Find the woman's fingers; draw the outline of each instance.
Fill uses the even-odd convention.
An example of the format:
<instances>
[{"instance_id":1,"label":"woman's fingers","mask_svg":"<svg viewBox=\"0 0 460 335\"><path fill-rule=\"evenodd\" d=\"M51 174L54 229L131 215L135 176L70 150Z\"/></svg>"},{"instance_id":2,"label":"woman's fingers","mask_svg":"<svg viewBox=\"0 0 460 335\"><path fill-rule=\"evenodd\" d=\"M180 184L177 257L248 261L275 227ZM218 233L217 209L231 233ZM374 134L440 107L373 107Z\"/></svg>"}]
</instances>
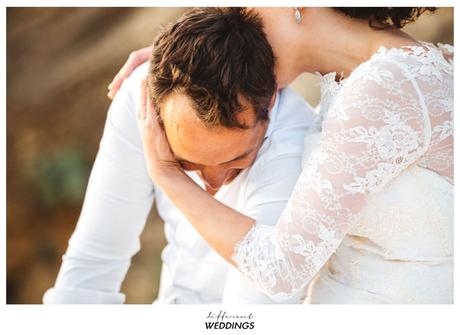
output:
<instances>
[{"instance_id":1,"label":"woman's fingers","mask_svg":"<svg viewBox=\"0 0 460 335\"><path fill-rule=\"evenodd\" d=\"M141 132L141 135L146 155L151 159L163 159L170 156L168 154L170 150L164 131L159 124L156 113L148 97L147 82L145 78L141 84L140 101L140 105L138 113L138 120Z\"/></svg>"},{"instance_id":2,"label":"woman's fingers","mask_svg":"<svg viewBox=\"0 0 460 335\"><path fill-rule=\"evenodd\" d=\"M116 75L110 84L109 83L108 89L109 91L107 95L110 99L113 99L120 87L123 82L129 75L130 74L126 72L128 71L127 63L125 63L118 73Z\"/></svg>"},{"instance_id":3,"label":"woman's fingers","mask_svg":"<svg viewBox=\"0 0 460 335\"><path fill-rule=\"evenodd\" d=\"M140 106L138 112L138 119L147 167L149 174L154 182L159 175L165 175L165 171L169 172L173 169L174 171L181 167L173 155L165 133L159 122L157 114L150 101L148 95L146 78L141 83L140 102Z\"/></svg>"},{"instance_id":4,"label":"woman's fingers","mask_svg":"<svg viewBox=\"0 0 460 335\"><path fill-rule=\"evenodd\" d=\"M107 95L110 99L113 99L125 79L128 78L131 73L139 66L148 60L150 56L152 51L152 47L145 47L147 48L140 49L132 52L125 63L108 86L109 91Z\"/></svg>"},{"instance_id":5,"label":"woman's fingers","mask_svg":"<svg viewBox=\"0 0 460 335\"><path fill-rule=\"evenodd\" d=\"M140 105L138 113L138 118L140 122L144 122L147 114L147 80L148 79L144 78L141 83L141 86L139 99Z\"/></svg>"},{"instance_id":6,"label":"woman's fingers","mask_svg":"<svg viewBox=\"0 0 460 335\"><path fill-rule=\"evenodd\" d=\"M138 113L138 120L142 143L143 144L144 154L147 166L147 169L151 178L153 179L155 175L154 172L158 157L155 142L155 134L152 128L150 113L148 99L146 79L144 79L141 84L140 97L139 95L140 103Z\"/></svg>"}]
</instances>

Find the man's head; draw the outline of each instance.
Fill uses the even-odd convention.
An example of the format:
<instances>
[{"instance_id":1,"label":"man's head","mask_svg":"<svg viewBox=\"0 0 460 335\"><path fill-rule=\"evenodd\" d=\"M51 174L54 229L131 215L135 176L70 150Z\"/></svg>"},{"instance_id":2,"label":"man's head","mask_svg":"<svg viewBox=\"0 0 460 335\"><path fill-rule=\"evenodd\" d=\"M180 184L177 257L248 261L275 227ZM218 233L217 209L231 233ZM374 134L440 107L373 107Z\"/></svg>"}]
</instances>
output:
<instances>
[{"instance_id":1,"label":"man's head","mask_svg":"<svg viewBox=\"0 0 460 335\"><path fill-rule=\"evenodd\" d=\"M186 170L196 170L205 183L209 192L215 193L222 185L231 181L243 169L248 167L252 164L263 141L268 121L269 108L276 89L274 70L274 56L262 29L261 21L255 15L236 8L204 8L191 10L177 22L162 32L155 42L148 78L149 96L164 128L173 153Z\"/></svg>"}]
</instances>

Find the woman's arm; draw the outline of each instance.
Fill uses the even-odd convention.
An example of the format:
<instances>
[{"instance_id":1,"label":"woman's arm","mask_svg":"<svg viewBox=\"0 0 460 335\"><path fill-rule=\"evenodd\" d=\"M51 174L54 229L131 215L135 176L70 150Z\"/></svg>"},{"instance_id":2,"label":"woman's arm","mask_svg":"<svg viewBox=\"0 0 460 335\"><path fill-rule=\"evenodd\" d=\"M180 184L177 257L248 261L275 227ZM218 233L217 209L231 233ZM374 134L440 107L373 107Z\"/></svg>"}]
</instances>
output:
<instances>
[{"instance_id":1,"label":"woman's arm","mask_svg":"<svg viewBox=\"0 0 460 335\"><path fill-rule=\"evenodd\" d=\"M162 184L157 186L166 191L167 196L171 199L176 206L195 227L203 238L222 256L228 261L233 263L231 258L234 253L234 248L237 243L241 241L255 223L254 220L225 205L218 201L192 181L189 177L182 173L166 173L155 180Z\"/></svg>"},{"instance_id":2,"label":"woman's arm","mask_svg":"<svg viewBox=\"0 0 460 335\"><path fill-rule=\"evenodd\" d=\"M255 222L250 218L217 201L185 174L171 152L164 132L158 123L156 115L152 110L147 95L146 80L142 82L141 104L138 117L145 152L151 153L146 155L148 173L159 188L165 191L166 196L171 199L179 210L187 217L190 222L201 222L194 228L209 242L213 248L227 260L231 262L234 246L249 230Z\"/></svg>"},{"instance_id":3,"label":"woman's arm","mask_svg":"<svg viewBox=\"0 0 460 335\"><path fill-rule=\"evenodd\" d=\"M356 217L372 194L379 191L402 171L415 162L426 152L430 140L425 136L431 129L425 118L425 111L414 83L397 65L387 64L383 69L377 64L371 63L361 68L366 74L349 80L324 121L321 141L312 153L276 226L270 226L253 220L222 204L196 185L183 173L171 154L164 134L149 111L139 119L144 120L143 141L146 148L150 176L216 251L228 261L236 265L243 274L256 283L275 299L283 299L293 294L312 279L340 244Z\"/></svg>"}]
</instances>

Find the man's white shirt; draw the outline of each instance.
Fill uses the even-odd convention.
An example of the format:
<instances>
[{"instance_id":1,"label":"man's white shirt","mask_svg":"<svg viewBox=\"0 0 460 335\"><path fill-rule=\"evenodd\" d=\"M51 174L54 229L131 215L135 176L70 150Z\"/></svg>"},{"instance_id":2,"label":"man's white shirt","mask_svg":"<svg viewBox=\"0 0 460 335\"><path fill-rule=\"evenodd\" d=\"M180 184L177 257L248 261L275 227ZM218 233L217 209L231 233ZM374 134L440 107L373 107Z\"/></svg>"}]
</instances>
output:
<instances>
[{"instance_id":1,"label":"man's white shirt","mask_svg":"<svg viewBox=\"0 0 460 335\"><path fill-rule=\"evenodd\" d=\"M54 287L49 289L44 296L44 303L124 303L125 297L120 288L130 265L131 257L141 249L139 239L154 200L161 217L165 223L166 246L161 255L163 261L159 293L156 303L275 303L249 282L234 268L212 249L182 214L152 182L147 172L137 119L141 81L148 72L147 63L137 69L123 84L110 107L99 149L90 177L81 214L65 255ZM300 172L306 131L313 123L314 113L310 106L295 92L288 88L279 92L270 114L270 121L264 141L252 166L244 170L230 183L223 186L215 196L221 202L255 219L257 223L274 225L286 205ZM193 171L188 175L204 189L202 181ZM305 292L284 302L285 303L299 303Z\"/></svg>"}]
</instances>

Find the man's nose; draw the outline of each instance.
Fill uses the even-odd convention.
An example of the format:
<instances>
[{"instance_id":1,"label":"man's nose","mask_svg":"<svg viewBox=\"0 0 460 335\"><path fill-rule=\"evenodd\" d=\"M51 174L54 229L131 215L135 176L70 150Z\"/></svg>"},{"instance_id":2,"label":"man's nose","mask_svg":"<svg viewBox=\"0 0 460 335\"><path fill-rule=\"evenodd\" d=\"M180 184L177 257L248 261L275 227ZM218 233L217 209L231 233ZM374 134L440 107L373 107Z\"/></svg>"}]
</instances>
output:
<instances>
[{"instance_id":1,"label":"man's nose","mask_svg":"<svg viewBox=\"0 0 460 335\"><path fill-rule=\"evenodd\" d=\"M201 171L204 180L207 185L208 186L213 189L216 190L220 189L220 188L224 183L228 174L228 170L226 169L211 167L213 168L206 168Z\"/></svg>"}]
</instances>

